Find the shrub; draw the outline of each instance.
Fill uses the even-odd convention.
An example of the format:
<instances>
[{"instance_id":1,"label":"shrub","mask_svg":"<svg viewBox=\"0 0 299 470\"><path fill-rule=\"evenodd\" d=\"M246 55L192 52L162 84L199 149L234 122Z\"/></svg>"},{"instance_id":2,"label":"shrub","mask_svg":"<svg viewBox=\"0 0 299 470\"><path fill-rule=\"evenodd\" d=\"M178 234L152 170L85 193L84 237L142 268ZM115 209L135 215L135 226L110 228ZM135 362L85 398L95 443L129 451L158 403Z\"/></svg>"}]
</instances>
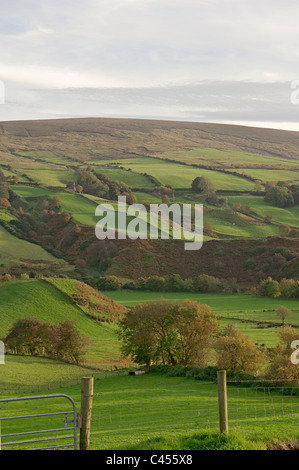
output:
<instances>
[{"instance_id":1,"label":"shrub","mask_svg":"<svg viewBox=\"0 0 299 470\"><path fill-rule=\"evenodd\" d=\"M245 337L242 332L238 331L233 325L228 325L215 341L214 346L216 354L217 365L219 369L238 371L254 374L259 373L265 360L264 354L251 339Z\"/></svg>"},{"instance_id":2,"label":"shrub","mask_svg":"<svg viewBox=\"0 0 299 470\"><path fill-rule=\"evenodd\" d=\"M194 282L194 290L197 291L201 292L206 293L212 292L217 293L223 292L224 288L224 286L223 282L219 279L213 276L202 274L197 277Z\"/></svg>"},{"instance_id":3,"label":"shrub","mask_svg":"<svg viewBox=\"0 0 299 470\"><path fill-rule=\"evenodd\" d=\"M270 297L275 298L280 296L280 286L278 282L274 280L270 277L266 279L261 281L261 282L258 289L258 294L261 296Z\"/></svg>"},{"instance_id":4,"label":"shrub","mask_svg":"<svg viewBox=\"0 0 299 470\"><path fill-rule=\"evenodd\" d=\"M121 289L122 285L121 281L115 276L109 276L105 277L100 277L97 283L97 288L100 290L115 291Z\"/></svg>"}]
</instances>

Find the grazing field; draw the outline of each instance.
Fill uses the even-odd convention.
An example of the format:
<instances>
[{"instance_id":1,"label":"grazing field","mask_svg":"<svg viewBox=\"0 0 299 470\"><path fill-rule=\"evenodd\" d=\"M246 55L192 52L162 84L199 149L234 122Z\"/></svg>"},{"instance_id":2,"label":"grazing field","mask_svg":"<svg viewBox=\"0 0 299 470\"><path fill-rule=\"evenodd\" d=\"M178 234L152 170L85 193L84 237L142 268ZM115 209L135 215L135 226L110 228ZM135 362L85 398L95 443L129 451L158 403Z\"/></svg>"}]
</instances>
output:
<instances>
[{"instance_id":1,"label":"grazing field","mask_svg":"<svg viewBox=\"0 0 299 470\"><path fill-rule=\"evenodd\" d=\"M121 181L128 185L129 187L134 188L154 188L154 185L145 175L137 173L136 172L123 169L116 167L107 167L96 162L93 166L96 173L102 173L110 178L114 181ZM122 167L122 162L120 164Z\"/></svg>"},{"instance_id":2,"label":"grazing field","mask_svg":"<svg viewBox=\"0 0 299 470\"><path fill-rule=\"evenodd\" d=\"M183 293L173 293L163 292L163 293L132 291L107 291L103 294L110 297L126 307L131 308L137 304L162 298L174 300L182 300L187 299L209 305L215 313L219 315L220 326L224 327L228 324L233 324L245 334L260 344L265 344L271 347L278 343L278 329L267 323L279 323L279 319L276 314L276 310L283 305L292 311L292 316L289 320L289 322L299 327L299 304L298 300L265 298L246 295L217 294ZM258 322L264 323L263 327L259 326Z\"/></svg>"},{"instance_id":3,"label":"grazing field","mask_svg":"<svg viewBox=\"0 0 299 470\"><path fill-rule=\"evenodd\" d=\"M31 260L41 260L41 265L43 261L49 261L67 265L63 261L59 260L46 251L41 246L30 243L25 240L22 240L12 235L8 232L0 225L0 256L1 264L9 265L20 262L20 258L25 258Z\"/></svg>"},{"instance_id":4,"label":"grazing field","mask_svg":"<svg viewBox=\"0 0 299 470\"><path fill-rule=\"evenodd\" d=\"M131 307L139 303L147 301L151 301L161 297L174 300L182 300L186 298L191 300L210 305L216 313L221 313L226 316L238 317L241 313L243 318L250 315L256 312L256 320L262 313L265 315L264 309L273 313L282 303L287 307L293 310L298 316L298 326L299 324L299 302L295 299L269 298L248 295L203 293L166 292L160 293L154 292L126 291L104 291L103 294L111 298L121 304L127 307ZM269 321L275 321L273 316Z\"/></svg>"},{"instance_id":5,"label":"grazing field","mask_svg":"<svg viewBox=\"0 0 299 470\"><path fill-rule=\"evenodd\" d=\"M0 397L9 394L18 394L37 393L39 390L45 392L52 389L74 383L79 382L82 376L91 375L91 370L86 368L55 360L38 357L26 356L6 355L5 360L5 364L0 366Z\"/></svg>"},{"instance_id":6,"label":"grazing field","mask_svg":"<svg viewBox=\"0 0 299 470\"><path fill-rule=\"evenodd\" d=\"M243 179L236 176L194 167L186 165L182 165L153 158L136 158L132 159L123 159L120 164L124 167L140 173L146 173L152 175L163 185L171 184L176 188L190 188L193 180L198 176L205 176L211 179L214 183L217 190L236 190L245 191L254 189L254 183ZM103 163L108 163L104 161Z\"/></svg>"},{"instance_id":7,"label":"grazing field","mask_svg":"<svg viewBox=\"0 0 299 470\"><path fill-rule=\"evenodd\" d=\"M32 160L34 162L40 162L40 161L52 164L61 165L65 165L66 161L71 161L73 166L75 162L68 160L68 158L55 153L51 151L45 151L41 150L39 151L23 151L18 152L18 155L25 157L27 157L28 160Z\"/></svg>"},{"instance_id":8,"label":"grazing field","mask_svg":"<svg viewBox=\"0 0 299 470\"><path fill-rule=\"evenodd\" d=\"M234 204L239 202L244 205L248 205L254 213L263 218L269 215L273 217L273 222L285 224L296 227L299 227L299 206L296 206L288 208L281 208L272 206L268 203L264 201L263 197L253 196L228 196L227 199L228 203L233 206Z\"/></svg>"},{"instance_id":9,"label":"grazing field","mask_svg":"<svg viewBox=\"0 0 299 470\"><path fill-rule=\"evenodd\" d=\"M116 375L112 373L95 380L91 427L91 450L144 449L166 449L171 450L198 449L205 445L207 449L212 445L217 449L230 445L222 441L218 433L218 410L217 387L215 383L195 380L191 377L168 377L162 374L152 373L141 376ZM251 389L228 385L229 424L231 443L229 449L266 449L268 442L274 439L298 438L298 398L282 390L272 390L268 388ZM62 417L51 416L39 420L19 421L3 421L2 432L9 433L35 429L46 429L61 426ZM27 414L63 411L69 406L63 398L25 403ZM1 404L1 417L24 413L24 402L10 404ZM51 390L51 393L63 393L71 395L80 410L80 385L74 385L66 388ZM46 437L41 433L40 438Z\"/></svg>"},{"instance_id":10,"label":"grazing field","mask_svg":"<svg viewBox=\"0 0 299 470\"><path fill-rule=\"evenodd\" d=\"M61 209L72 213L73 219L77 224L82 225L89 225L96 226L97 219L95 216L96 203L89 200L82 195L72 193L62 192L56 192L55 195L59 197Z\"/></svg>"},{"instance_id":11,"label":"grazing field","mask_svg":"<svg viewBox=\"0 0 299 470\"><path fill-rule=\"evenodd\" d=\"M90 338L92 342L89 346L86 358L86 362L102 365L117 364L121 363L120 356L120 347L116 332L116 327L113 323L109 324L101 324L87 316L74 302L69 296L41 280L32 280L30 281L17 281L0 284L0 305L1 315L0 336L5 336L8 332L9 328L17 319L27 317L36 317L44 321L56 323L62 322L67 320L73 321L81 334Z\"/></svg>"},{"instance_id":12,"label":"grazing field","mask_svg":"<svg viewBox=\"0 0 299 470\"><path fill-rule=\"evenodd\" d=\"M271 236L279 236L281 233L278 226L268 224L258 221L251 217L236 213L228 210L211 209L205 213L204 218L205 223L209 222L213 227L217 235L221 238L222 236L234 238L261 238ZM235 198L236 202L240 202L243 198Z\"/></svg>"},{"instance_id":13,"label":"grazing field","mask_svg":"<svg viewBox=\"0 0 299 470\"><path fill-rule=\"evenodd\" d=\"M258 173L260 168L286 167L285 166L290 168L294 167L299 168L298 159L283 158L282 156L262 154L249 153L245 151L240 151L224 149L197 147L191 147L186 150L177 152L175 151L162 153L162 158L180 161L187 163L187 164L210 165L221 168L225 167L234 169L235 168L244 168L248 165L252 165L246 168L257 168ZM248 172L244 170L246 174Z\"/></svg>"},{"instance_id":14,"label":"grazing field","mask_svg":"<svg viewBox=\"0 0 299 470\"><path fill-rule=\"evenodd\" d=\"M33 197L39 197L48 196L52 197L57 193L54 191L52 191L44 187L30 186L19 184L17 185L12 185L11 188L15 193L24 198Z\"/></svg>"},{"instance_id":15,"label":"grazing field","mask_svg":"<svg viewBox=\"0 0 299 470\"><path fill-rule=\"evenodd\" d=\"M25 170L25 174L33 180L40 184L41 184L47 187L60 187L64 188L68 182L75 182L75 172L70 170L57 168L59 169L52 169L51 165L48 169L40 169L34 170L36 169Z\"/></svg>"},{"instance_id":16,"label":"grazing field","mask_svg":"<svg viewBox=\"0 0 299 470\"><path fill-rule=\"evenodd\" d=\"M287 182L291 184L298 184L299 180L299 170L296 171L292 170L284 170L272 168L273 169L269 169L257 168L259 169L251 168L242 168L242 170L236 170L240 173L244 172L244 173L264 182L275 182L282 181Z\"/></svg>"}]
</instances>

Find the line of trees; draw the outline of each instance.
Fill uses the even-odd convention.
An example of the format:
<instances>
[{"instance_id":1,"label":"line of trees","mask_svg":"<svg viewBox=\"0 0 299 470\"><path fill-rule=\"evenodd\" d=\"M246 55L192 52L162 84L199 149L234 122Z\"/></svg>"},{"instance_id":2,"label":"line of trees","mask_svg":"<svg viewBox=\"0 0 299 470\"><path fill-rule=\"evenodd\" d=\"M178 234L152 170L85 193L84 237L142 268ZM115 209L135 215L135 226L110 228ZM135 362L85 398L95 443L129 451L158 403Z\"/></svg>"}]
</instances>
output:
<instances>
[{"instance_id":1,"label":"line of trees","mask_svg":"<svg viewBox=\"0 0 299 470\"><path fill-rule=\"evenodd\" d=\"M219 329L218 319L209 306L187 300L180 302L162 299L158 301L140 304L131 309L120 323L120 331L119 336L122 343L122 352L125 357L129 357L136 363L150 367L156 365L185 366L193 366L205 368L211 359L216 361L218 368L260 376L272 380L288 380L299 381L299 368L290 361L293 351L291 347L293 341L298 339L298 331L287 324L279 330L280 343L274 348L268 349L264 346L260 346L238 330L233 325L229 325L223 330Z\"/></svg>"},{"instance_id":2,"label":"line of trees","mask_svg":"<svg viewBox=\"0 0 299 470\"><path fill-rule=\"evenodd\" d=\"M45 357L62 360L68 362L74 363L78 365L82 360L86 352L87 347L90 343L89 338L80 335L73 322L67 321L56 324L42 321L36 318L27 318L18 319L11 327L4 341L7 352L19 355L25 355Z\"/></svg>"},{"instance_id":3,"label":"line of trees","mask_svg":"<svg viewBox=\"0 0 299 470\"><path fill-rule=\"evenodd\" d=\"M265 201L277 207L285 208L286 207L291 207L299 204L299 185L290 185L285 182L279 182L274 185L267 188L265 196Z\"/></svg>"},{"instance_id":4,"label":"line of trees","mask_svg":"<svg viewBox=\"0 0 299 470\"><path fill-rule=\"evenodd\" d=\"M178 273L164 277L155 275L145 278L141 277L135 281L123 282L116 276L104 276L99 278L97 282L97 288L100 290L118 290L123 289L156 292L201 292L206 293L210 292L217 293L232 291L233 287L229 283L216 277L203 274L198 276L194 279L182 279Z\"/></svg>"},{"instance_id":5,"label":"line of trees","mask_svg":"<svg viewBox=\"0 0 299 470\"><path fill-rule=\"evenodd\" d=\"M279 298L277 297L290 298L299 298L299 281L294 279L282 279L280 282L272 279L272 277L268 277L260 282L257 291L258 295L266 297Z\"/></svg>"},{"instance_id":6,"label":"line of trees","mask_svg":"<svg viewBox=\"0 0 299 470\"><path fill-rule=\"evenodd\" d=\"M118 196L126 196L128 204L132 204L136 202L136 199L130 188L123 182L119 181L114 181L110 179L107 175L101 173L97 173L93 171L91 167L88 167L84 170L78 170L76 173L76 180L77 184L76 188L78 192L82 193L83 192L99 197L105 198L111 200L117 200Z\"/></svg>"}]
</instances>

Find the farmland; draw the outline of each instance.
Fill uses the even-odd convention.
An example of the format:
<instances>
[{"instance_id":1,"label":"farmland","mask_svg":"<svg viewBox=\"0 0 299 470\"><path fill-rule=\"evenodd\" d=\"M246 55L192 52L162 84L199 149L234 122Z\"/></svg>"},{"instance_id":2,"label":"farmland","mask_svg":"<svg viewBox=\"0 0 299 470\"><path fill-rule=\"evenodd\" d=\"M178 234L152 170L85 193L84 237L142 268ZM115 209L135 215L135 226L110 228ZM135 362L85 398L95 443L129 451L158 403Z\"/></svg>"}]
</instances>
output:
<instances>
[{"instance_id":1,"label":"farmland","mask_svg":"<svg viewBox=\"0 0 299 470\"><path fill-rule=\"evenodd\" d=\"M215 313L219 315L220 328L224 328L228 324L235 324L237 328L249 337L260 344L265 344L272 347L278 343L278 329L270 325L277 322L277 318L276 311L281 304L288 308L293 312L291 323L299 326L299 305L297 300L281 299L268 299L244 295L211 294L177 293L127 292L123 291L119 292L104 292L103 293L121 304L129 308L140 303L158 300L156 299L163 298L182 301L186 298L200 303L209 305ZM262 329L258 323L261 323L266 324Z\"/></svg>"},{"instance_id":2,"label":"farmland","mask_svg":"<svg viewBox=\"0 0 299 470\"><path fill-rule=\"evenodd\" d=\"M224 449L256 449L265 450L272 440L299 437L295 419L298 415L298 404L295 397L283 396L278 391L265 395L264 389L241 389L235 386L229 386L228 390L230 418L230 435L227 441L218 436L217 397L217 384L198 381L193 378L171 377L158 373L151 373L138 377L115 374L97 375L100 379L95 381L91 431L91 448L95 450L140 449L161 449L174 450L210 448L212 444L217 449L221 449L221 442ZM26 403L27 414L64 411L66 405L64 399L58 398L34 403L30 402ZM51 393L64 393L70 395L79 407L80 401L80 385L73 385L68 387L51 389ZM12 412L17 415L22 413L23 403L6 405L1 405L2 416L9 416ZM62 417L45 417L42 423L35 423L41 430L55 426L59 428ZM16 432L21 428L14 422L5 422L1 425L6 432ZM23 429L30 429L30 419L28 424L23 424ZM47 371L50 364L44 363Z\"/></svg>"},{"instance_id":3,"label":"farmland","mask_svg":"<svg viewBox=\"0 0 299 470\"><path fill-rule=\"evenodd\" d=\"M48 391L69 394L80 404L80 377L92 375L96 377L92 430L92 449L179 449L212 445L236 448L265 448L271 439L298 437L296 426L298 397L283 397L280 392L250 389L229 385L230 427L236 434L222 444L217 436L218 426L216 385L210 378L205 381L155 370L141 377L129 377L127 367L132 367L131 359L122 356L118 332L120 319L134 306L163 298L182 301L186 299L210 306L217 316L219 331L232 324L257 345L271 350L278 344L280 323L276 311L281 305L292 311L289 321L295 329L299 327L299 311L298 298L256 296L258 284L268 276L280 282L284 278L299 280L298 250L299 204L281 208L264 200L268 187L297 185L299 181L298 133L211 124L104 119L62 120L0 123L0 167L5 179L0 217L0 276L4 282L0 282L0 339L4 338L15 321L29 316L53 324L71 320L81 335L90 339L84 360L79 366L46 357L7 355L5 365L0 365L0 396ZM98 240L95 236L97 204L107 203L117 210L117 196L121 191L142 204L167 202L182 204L204 204L204 244L200 251L186 252L181 240ZM205 293L197 290L170 292L131 290L137 279L178 274L184 282L195 281L199 275L208 275L224 283L224 293ZM99 292L99 278L115 276L127 287ZM208 194L193 188L192 183L198 177L211 182L214 189ZM40 411L43 405L27 403L26 410ZM85 178L86 188L78 183L79 170ZM207 365L215 367L214 352ZM11 424L10 431L19 432L18 426ZM55 412L55 406L49 404L47 410ZM15 410L22 412L22 404L17 404ZM1 415L10 413L1 406Z\"/></svg>"},{"instance_id":4,"label":"farmland","mask_svg":"<svg viewBox=\"0 0 299 470\"><path fill-rule=\"evenodd\" d=\"M115 324L100 324L90 318L63 292L40 280L34 281L18 281L5 284L0 284L1 294L1 327L0 332L1 336L5 336L8 332L9 327L13 322L19 318L30 317L36 317L43 321L56 323L68 320L73 321L81 334L90 338L91 342L88 352L88 361L97 364L111 365L115 363L121 363L119 345L115 331Z\"/></svg>"},{"instance_id":5,"label":"farmland","mask_svg":"<svg viewBox=\"0 0 299 470\"><path fill-rule=\"evenodd\" d=\"M16 262L19 262L20 259L25 258L35 261L40 260L41 264L45 261L46 262L57 262L57 259L55 258L40 246L28 242L24 240L21 240L7 232L1 225L0 228L0 252L1 262L6 265L9 265Z\"/></svg>"}]
</instances>

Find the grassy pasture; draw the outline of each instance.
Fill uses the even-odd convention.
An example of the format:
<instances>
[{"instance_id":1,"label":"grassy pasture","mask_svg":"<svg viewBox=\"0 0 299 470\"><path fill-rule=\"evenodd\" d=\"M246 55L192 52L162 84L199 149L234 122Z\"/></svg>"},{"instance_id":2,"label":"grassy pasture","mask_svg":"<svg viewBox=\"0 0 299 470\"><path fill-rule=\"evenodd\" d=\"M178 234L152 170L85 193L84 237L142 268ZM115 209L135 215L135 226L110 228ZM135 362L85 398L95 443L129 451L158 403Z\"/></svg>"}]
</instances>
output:
<instances>
[{"instance_id":1,"label":"grassy pasture","mask_svg":"<svg viewBox=\"0 0 299 470\"><path fill-rule=\"evenodd\" d=\"M37 187L18 184L19 185L11 185L11 188L15 193L24 198L31 197L38 197L47 196L52 197L57 193L55 192L43 187Z\"/></svg>"},{"instance_id":2,"label":"grassy pasture","mask_svg":"<svg viewBox=\"0 0 299 470\"><path fill-rule=\"evenodd\" d=\"M151 175L157 179L162 185L170 184L177 188L188 188L191 186L192 180L198 176L206 176L212 180L218 190L253 190L254 184L250 181L245 180L232 175L227 175L222 173L204 169L163 161L160 159L146 157L144 158L123 159L120 163L123 167L131 169L140 173L146 173ZM103 161L102 164L107 163L107 161Z\"/></svg>"},{"instance_id":3,"label":"grassy pasture","mask_svg":"<svg viewBox=\"0 0 299 470\"><path fill-rule=\"evenodd\" d=\"M243 205L247 205L259 216L264 218L270 214L273 218L273 222L286 224L295 227L299 227L299 206L296 206L288 208L283 208L275 207L264 201L264 197L254 196L229 196L225 198L232 207L236 203L240 202Z\"/></svg>"},{"instance_id":4,"label":"grassy pasture","mask_svg":"<svg viewBox=\"0 0 299 470\"><path fill-rule=\"evenodd\" d=\"M215 231L219 236L224 235L227 237L246 238L255 238L272 236L276 236L281 234L279 227L258 222L251 218L233 213L226 212L222 210L217 210L213 209L204 216L204 221L211 223L215 230Z\"/></svg>"},{"instance_id":5,"label":"grassy pasture","mask_svg":"<svg viewBox=\"0 0 299 470\"><path fill-rule=\"evenodd\" d=\"M20 239L14 236L9 233L0 225L0 256L1 264L8 265L20 262L20 258L58 262L56 258L55 258L40 246Z\"/></svg>"},{"instance_id":6,"label":"grassy pasture","mask_svg":"<svg viewBox=\"0 0 299 470\"><path fill-rule=\"evenodd\" d=\"M169 377L155 372L141 376L133 377L126 375L117 376L110 374L95 381L91 430L91 450L142 449L170 449L179 450L200 448L196 439L206 438L206 449L210 446L209 438L213 441L216 449L221 445L221 439L218 433L218 415L217 384L202 382L187 377ZM268 441L275 438L285 439L298 436L298 397L283 395L277 391L247 389L228 385L229 428L234 444L223 449L246 449L238 442L244 439L251 441L251 449L265 449ZM0 411L2 417L14 415L39 413L63 411L71 408L62 397L49 400L30 401L11 404L2 404ZM38 419L3 421L2 426L3 434L35 429L45 429L61 427L62 416ZM80 385L74 385L69 387L50 391L53 393L64 393L70 395L80 410ZM48 437L41 433L39 438Z\"/></svg>"},{"instance_id":7,"label":"grassy pasture","mask_svg":"<svg viewBox=\"0 0 299 470\"><path fill-rule=\"evenodd\" d=\"M291 184L299 184L299 170L294 170L270 169L261 169L243 168L239 170L235 170L240 173L244 172L244 173L249 175L264 182L271 181L277 182L279 181L283 181L287 182Z\"/></svg>"},{"instance_id":8,"label":"grassy pasture","mask_svg":"<svg viewBox=\"0 0 299 470\"><path fill-rule=\"evenodd\" d=\"M200 302L200 303L210 305L213 311L226 317L246 319L252 319L258 321L278 321L274 311L282 304L293 311L292 323L297 323L299 327L299 302L295 299L269 298L248 295L203 293L166 292L160 293L152 292L130 291L106 291L102 293L110 298L127 307L131 307L139 303L156 300L158 298L165 298L173 300L183 300L187 298L190 300Z\"/></svg>"},{"instance_id":9,"label":"grassy pasture","mask_svg":"<svg viewBox=\"0 0 299 470\"><path fill-rule=\"evenodd\" d=\"M249 153L237 150L220 149L200 147L189 147L188 149L181 151L168 151L158 155L160 157L184 162L190 164L203 164L212 165L234 169L239 167L243 169L244 165L256 165L258 169L261 166L267 166L271 168L283 166L291 167L294 166L298 167L298 160L274 156Z\"/></svg>"},{"instance_id":10,"label":"grassy pasture","mask_svg":"<svg viewBox=\"0 0 299 470\"><path fill-rule=\"evenodd\" d=\"M278 341L277 329L273 327L258 328L257 322L268 322L279 323L279 319L276 315L277 308L282 305L290 309L293 313L288 322L299 326L299 305L298 300L284 299L276 298L276 299L243 295L218 294L184 293L160 293L132 291L118 291L114 292L110 291L103 294L130 308L140 303L157 300L159 298L164 298L172 300L183 300L187 298L210 306L214 312L221 316L219 320L220 327L224 327L231 322L246 335L260 344L267 344L267 346L274 346ZM252 321L257 323L249 322Z\"/></svg>"},{"instance_id":11,"label":"grassy pasture","mask_svg":"<svg viewBox=\"0 0 299 470\"><path fill-rule=\"evenodd\" d=\"M30 317L36 317L44 321L56 323L68 320L74 322L80 333L90 338L92 342L88 349L88 353L87 360L100 365L119 363L120 359L119 343L115 333L116 329L115 325L111 324L100 324L86 316L80 308L76 306L72 300L67 295L46 283L40 280L35 280L31 281L16 281L0 284L0 309L1 313L0 336L6 336L10 325L19 318Z\"/></svg>"},{"instance_id":12,"label":"grassy pasture","mask_svg":"<svg viewBox=\"0 0 299 470\"><path fill-rule=\"evenodd\" d=\"M46 150L42 151L43 150L39 151L24 151L18 152L18 155L29 158L35 161L36 159L37 161L41 160L47 163L54 164L63 165L68 161L67 157L61 156L55 153L50 150ZM72 165L73 165L77 162L72 161Z\"/></svg>"},{"instance_id":13,"label":"grassy pasture","mask_svg":"<svg viewBox=\"0 0 299 470\"><path fill-rule=\"evenodd\" d=\"M104 174L110 178L115 181L121 181L128 185L129 187L134 188L154 188L154 185L147 177L142 174L137 173L133 171L124 170L119 168L107 167L103 165L94 165L93 167L94 171L100 173Z\"/></svg>"},{"instance_id":14,"label":"grassy pasture","mask_svg":"<svg viewBox=\"0 0 299 470\"><path fill-rule=\"evenodd\" d=\"M42 390L52 389L56 386L60 386L59 383L66 385L74 381L79 380L82 376L91 374L90 369L85 368L59 361L44 358L28 356L24 356L6 355L5 360L5 364L0 366L0 395L22 393L32 393Z\"/></svg>"},{"instance_id":15,"label":"grassy pasture","mask_svg":"<svg viewBox=\"0 0 299 470\"><path fill-rule=\"evenodd\" d=\"M71 170L56 168L51 167L45 170L46 169L33 169L25 170L25 174L32 179L38 183L43 185L47 187L65 187L67 182L75 182L75 172Z\"/></svg>"}]
</instances>

